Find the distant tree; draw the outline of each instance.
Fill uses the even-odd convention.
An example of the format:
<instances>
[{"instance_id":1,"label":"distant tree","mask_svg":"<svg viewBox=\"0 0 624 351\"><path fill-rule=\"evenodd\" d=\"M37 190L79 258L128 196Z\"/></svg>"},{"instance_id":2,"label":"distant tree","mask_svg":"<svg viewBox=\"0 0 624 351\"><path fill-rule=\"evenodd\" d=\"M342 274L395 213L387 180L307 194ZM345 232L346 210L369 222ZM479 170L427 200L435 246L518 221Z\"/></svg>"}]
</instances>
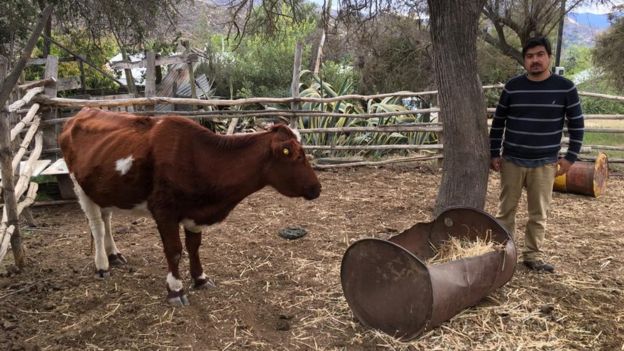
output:
<instances>
[{"instance_id":1,"label":"distant tree","mask_svg":"<svg viewBox=\"0 0 624 351\"><path fill-rule=\"evenodd\" d=\"M340 43L348 47L350 57L354 58L354 65L360 79L357 85L359 93L368 94L404 90L418 91L430 88L434 85L432 71L431 43L428 31L419 25L419 20L407 17L388 14L357 28L346 27L351 31L342 36Z\"/></svg>"},{"instance_id":2,"label":"distant tree","mask_svg":"<svg viewBox=\"0 0 624 351\"><path fill-rule=\"evenodd\" d=\"M163 43L174 42L180 36L175 29L178 18L177 6L193 0L148 0L136 1L114 0L5 0L0 2L0 54L14 58L21 50L25 38L30 32L30 27L36 19L39 12L49 4L54 4L54 14L44 30L44 36L52 37L55 33L77 39L68 41L68 48L77 51L73 46L74 41L82 43L87 37L92 50L103 52L108 49L108 39L114 38L124 58L128 59L128 53L147 48L161 48ZM50 51L50 41L45 37L40 52L45 57ZM134 91L131 80L129 80L130 89ZM100 45L102 38L106 39L104 45Z\"/></svg>"},{"instance_id":3,"label":"distant tree","mask_svg":"<svg viewBox=\"0 0 624 351\"><path fill-rule=\"evenodd\" d=\"M541 35L548 36L556 29L562 17L575 8L585 3L610 3L610 0L568 0L564 2L564 0L487 0L482 12L489 21L484 23L482 37L485 41L499 49L502 53L522 64L521 48L526 41L532 37ZM561 7L562 1L565 5L563 13Z\"/></svg>"},{"instance_id":4,"label":"distant tree","mask_svg":"<svg viewBox=\"0 0 624 351\"><path fill-rule=\"evenodd\" d=\"M606 32L599 36L593 54L593 60L596 66L600 68L604 72L606 77L616 86L618 90L624 92L624 17L615 18L611 27Z\"/></svg>"},{"instance_id":5,"label":"distant tree","mask_svg":"<svg viewBox=\"0 0 624 351\"><path fill-rule=\"evenodd\" d=\"M69 34L87 31L96 43L101 38L113 35L118 45L123 59L128 60L130 53L143 49L157 47L168 41L175 42L179 37L179 33L175 30L178 18L177 6L190 0L148 0L136 1L114 0L84 0L80 1L66 0L39 0L40 2L53 1L57 2L55 13L59 26ZM126 77L128 77L128 87L131 92L136 93L130 70L126 70Z\"/></svg>"},{"instance_id":6,"label":"distant tree","mask_svg":"<svg viewBox=\"0 0 624 351\"><path fill-rule=\"evenodd\" d=\"M136 1L114 0L84 0L80 1L66 0L40 0L45 2L54 1L56 5L55 18L59 27L66 31L79 30L86 30L94 40L112 34L122 47L129 48L144 45L149 39L163 41L177 36L175 29L178 18L177 6L190 0L148 0Z\"/></svg>"},{"instance_id":7,"label":"distant tree","mask_svg":"<svg viewBox=\"0 0 624 351\"><path fill-rule=\"evenodd\" d=\"M265 20L266 13L260 9L254 9L254 13L250 19L251 23L246 28L246 35L238 39L228 38L223 35L214 35L206 50L211 58L208 64L200 67L200 71L215 79L216 94L225 97L274 96L290 96L290 87L295 46L298 41L305 41L316 28L316 21L314 9L310 4L300 8L300 20L296 22L293 16L288 14L289 6L283 5L282 12L285 16L280 16L272 26L272 35L262 30ZM310 47L304 49L304 61L309 57Z\"/></svg>"},{"instance_id":8,"label":"distant tree","mask_svg":"<svg viewBox=\"0 0 624 351\"><path fill-rule=\"evenodd\" d=\"M501 55L500 50L481 39L477 41L478 70L481 81L485 84L505 83L510 78L522 72L522 66L515 60L505 55ZM497 100L500 92L496 92Z\"/></svg>"},{"instance_id":9,"label":"distant tree","mask_svg":"<svg viewBox=\"0 0 624 351\"><path fill-rule=\"evenodd\" d=\"M500 50L481 39L477 39L477 66L479 76L483 84L491 84L504 83L512 77L520 74L523 70L522 66L516 61L505 55L501 55ZM489 89L484 91L486 102L486 106L491 107L495 107L500 97L500 91L495 89Z\"/></svg>"},{"instance_id":10,"label":"distant tree","mask_svg":"<svg viewBox=\"0 0 624 351\"><path fill-rule=\"evenodd\" d=\"M53 21L55 29L64 34L79 32L82 38L84 32L88 33L91 40L96 41L100 38L114 36L122 47L129 48L141 46L151 41L163 41L176 37L175 26L177 22L177 8L181 3L189 2L193 0L151 0L135 1L113 0L84 0L80 1L70 0L5 0L0 3L0 34L1 42L0 49L6 52L6 48L11 46L15 47L19 46L19 39L29 35L30 27L35 20L40 10L50 3L54 5Z\"/></svg>"},{"instance_id":11,"label":"distant tree","mask_svg":"<svg viewBox=\"0 0 624 351\"><path fill-rule=\"evenodd\" d=\"M7 57L11 67L11 62L19 55L33 27L37 20L37 6L30 1L20 0L4 0L0 2L0 55Z\"/></svg>"},{"instance_id":12,"label":"distant tree","mask_svg":"<svg viewBox=\"0 0 624 351\"><path fill-rule=\"evenodd\" d=\"M75 33L71 36L67 34L63 35L55 33L54 39L65 47L71 48L73 52L78 53L86 60L97 67L105 67L111 57L119 53L119 49L113 37L101 38L97 44L90 39L84 31L82 38ZM56 56L60 59L58 66L58 76L62 78L71 77L76 77L80 75L80 66L78 62L71 60L62 60L65 59L71 59L72 55L53 44L49 49L49 54ZM86 65L85 76L85 85L86 89L98 89L101 91L112 91L118 88L118 85L111 79L94 70L90 70ZM44 70L43 66L34 65L29 67L25 70L26 76L26 80L35 80L43 78ZM45 49L42 39L31 55L34 57L42 56Z\"/></svg>"},{"instance_id":13,"label":"distant tree","mask_svg":"<svg viewBox=\"0 0 624 351\"><path fill-rule=\"evenodd\" d=\"M570 75L572 76L580 72L592 67L591 56L592 51L590 47L576 45L572 45L566 49L565 54L566 55L562 55L563 61L563 66L566 67L566 75Z\"/></svg>"}]
</instances>

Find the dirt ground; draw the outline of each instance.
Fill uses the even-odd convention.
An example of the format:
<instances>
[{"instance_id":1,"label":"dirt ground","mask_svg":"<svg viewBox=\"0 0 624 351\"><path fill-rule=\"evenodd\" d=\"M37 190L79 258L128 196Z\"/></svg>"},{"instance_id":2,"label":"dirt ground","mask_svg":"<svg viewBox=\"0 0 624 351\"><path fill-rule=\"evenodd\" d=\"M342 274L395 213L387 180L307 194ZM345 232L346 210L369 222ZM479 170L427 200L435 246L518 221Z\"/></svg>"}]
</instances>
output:
<instances>
[{"instance_id":1,"label":"dirt ground","mask_svg":"<svg viewBox=\"0 0 624 351\"><path fill-rule=\"evenodd\" d=\"M24 272L16 273L9 253L0 267L0 348L10 350L381 350L509 350L532 349L555 350L624 350L624 173L611 174L605 195L596 198L556 192L545 247L547 259L556 266L556 274L535 274L518 265L514 279L478 304L408 344L362 326L353 316L343 296L340 281L340 261L350 242L367 237L389 238L419 222L430 221L440 177L439 171L423 164L318 172L324 188L320 198L312 202L285 198L268 188L244 200L223 223L205 231L201 255L205 271L218 285L212 290L190 291L190 307L170 307L165 300L166 265L159 237L151 219L113 216L116 242L130 263L114 270L108 280L95 280L87 223L77 204L33 208L37 228L22 228L29 262ZM285 240L276 233L286 226L302 226L309 234L298 240ZM486 211L494 214L500 179L491 174ZM527 215L523 204L518 216L518 233L522 233ZM187 259L183 260L185 284L190 284ZM522 235L516 236L517 247L522 248Z\"/></svg>"}]
</instances>

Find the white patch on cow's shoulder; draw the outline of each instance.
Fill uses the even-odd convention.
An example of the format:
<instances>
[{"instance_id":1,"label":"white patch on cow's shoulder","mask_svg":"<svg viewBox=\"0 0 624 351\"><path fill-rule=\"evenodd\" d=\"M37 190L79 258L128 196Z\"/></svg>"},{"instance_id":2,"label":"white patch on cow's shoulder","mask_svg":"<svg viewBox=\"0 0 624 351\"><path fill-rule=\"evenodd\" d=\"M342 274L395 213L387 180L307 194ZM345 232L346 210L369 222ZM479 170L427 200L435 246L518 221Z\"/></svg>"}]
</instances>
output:
<instances>
[{"instance_id":1,"label":"white patch on cow's shoulder","mask_svg":"<svg viewBox=\"0 0 624 351\"><path fill-rule=\"evenodd\" d=\"M116 166L115 168L122 176L126 174L130 169L133 163L134 159L133 155L131 155L127 157L116 161Z\"/></svg>"},{"instance_id":2,"label":"white patch on cow's shoulder","mask_svg":"<svg viewBox=\"0 0 624 351\"><path fill-rule=\"evenodd\" d=\"M205 226L196 224L194 220L186 218L181 221L182 226L186 229L194 233L201 233Z\"/></svg>"},{"instance_id":3,"label":"white patch on cow's shoulder","mask_svg":"<svg viewBox=\"0 0 624 351\"><path fill-rule=\"evenodd\" d=\"M182 281L174 277L171 272L169 272L166 279L168 286L171 291L180 291L183 287Z\"/></svg>"}]
</instances>

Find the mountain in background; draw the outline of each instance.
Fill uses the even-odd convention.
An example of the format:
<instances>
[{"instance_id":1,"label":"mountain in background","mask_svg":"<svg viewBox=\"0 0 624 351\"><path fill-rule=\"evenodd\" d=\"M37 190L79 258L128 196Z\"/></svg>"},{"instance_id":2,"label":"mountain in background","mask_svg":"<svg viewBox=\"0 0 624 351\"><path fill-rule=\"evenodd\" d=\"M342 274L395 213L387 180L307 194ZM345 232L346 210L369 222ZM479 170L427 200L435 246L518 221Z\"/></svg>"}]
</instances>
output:
<instances>
[{"instance_id":1,"label":"mountain in background","mask_svg":"<svg viewBox=\"0 0 624 351\"><path fill-rule=\"evenodd\" d=\"M608 28L611 24L607 14L578 13L572 12L566 16L564 24L564 31L563 44L564 48L575 45L594 47L596 37Z\"/></svg>"},{"instance_id":2,"label":"mountain in background","mask_svg":"<svg viewBox=\"0 0 624 351\"><path fill-rule=\"evenodd\" d=\"M580 13L571 12L567 17L581 25L587 26L599 30L603 30L609 27L611 23L610 22L607 14Z\"/></svg>"}]
</instances>

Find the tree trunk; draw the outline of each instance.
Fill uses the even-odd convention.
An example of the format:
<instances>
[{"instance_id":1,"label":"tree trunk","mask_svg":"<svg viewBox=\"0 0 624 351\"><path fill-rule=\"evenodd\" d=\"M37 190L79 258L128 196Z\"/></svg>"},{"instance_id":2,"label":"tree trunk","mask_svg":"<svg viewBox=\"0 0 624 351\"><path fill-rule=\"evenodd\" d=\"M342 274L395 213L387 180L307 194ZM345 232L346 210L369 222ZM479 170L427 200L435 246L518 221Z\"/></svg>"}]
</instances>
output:
<instances>
[{"instance_id":1,"label":"tree trunk","mask_svg":"<svg viewBox=\"0 0 624 351\"><path fill-rule=\"evenodd\" d=\"M481 83L477 73L476 46L478 22L485 0L466 1L460 0L428 0L433 51L433 57L440 109L440 115L443 125L444 150L443 173L435 208L434 215L441 213L444 209L455 206L466 206L483 209L487 190L489 159L486 108Z\"/></svg>"},{"instance_id":2,"label":"tree trunk","mask_svg":"<svg viewBox=\"0 0 624 351\"><path fill-rule=\"evenodd\" d=\"M50 38L52 34L51 29L52 21L52 17L50 16L46 22L45 25L43 32L45 36L44 37L42 55L45 59L50 53L51 41L47 38ZM40 11L44 10L46 6L46 1L44 0L38 0L38 3Z\"/></svg>"}]
</instances>

